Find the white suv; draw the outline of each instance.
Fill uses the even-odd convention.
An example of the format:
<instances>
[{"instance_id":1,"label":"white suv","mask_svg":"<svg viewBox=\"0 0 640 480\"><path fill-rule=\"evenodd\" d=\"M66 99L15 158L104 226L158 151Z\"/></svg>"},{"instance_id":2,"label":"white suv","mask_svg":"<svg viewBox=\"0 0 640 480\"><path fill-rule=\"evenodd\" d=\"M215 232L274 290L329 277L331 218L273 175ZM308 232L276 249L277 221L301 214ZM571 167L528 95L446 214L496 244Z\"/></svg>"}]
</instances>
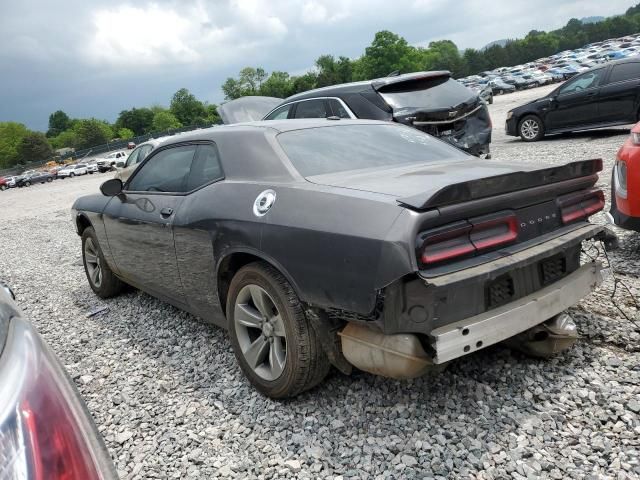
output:
<instances>
[{"instance_id":1,"label":"white suv","mask_svg":"<svg viewBox=\"0 0 640 480\"><path fill-rule=\"evenodd\" d=\"M78 164L74 165L70 165L60 170L59 170L57 174L59 178L72 177L79 175L84 175L88 173L88 166L85 164Z\"/></svg>"}]
</instances>

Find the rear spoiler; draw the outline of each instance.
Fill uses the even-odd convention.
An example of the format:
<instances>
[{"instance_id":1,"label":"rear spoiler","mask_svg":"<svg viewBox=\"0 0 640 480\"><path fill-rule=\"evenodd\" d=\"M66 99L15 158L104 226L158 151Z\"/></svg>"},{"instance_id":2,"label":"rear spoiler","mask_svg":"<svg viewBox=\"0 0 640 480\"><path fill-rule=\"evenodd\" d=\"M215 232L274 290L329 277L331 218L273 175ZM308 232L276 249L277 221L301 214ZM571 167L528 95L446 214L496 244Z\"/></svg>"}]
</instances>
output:
<instances>
[{"instance_id":1,"label":"rear spoiler","mask_svg":"<svg viewBox=\"0 0 640 480\"><path fill-rule=\"evenodd\" d=\"M521 171L478 179L454 184L445 187L432 194L428 192L396 200L399 204L415 209L422 210L494 196L548 184L556 183L575 178L593 175L602 170L603 162L601 158L571 162L561 166L529 171Z\"/></svg>"},{"instance_id":2,"label":"rear spoiler","mask_svg":"<svg viewBox=\"0 0 640 480\"><path fill-rule=\"evenodd\" d=\"M451 75L451 71L425 71L421 72L417 72L395 76L379 78L371 81L371 86L377 91L379 91L385 87L406 83L443 77L449 78Z\"/></svg>"}]
</instances>

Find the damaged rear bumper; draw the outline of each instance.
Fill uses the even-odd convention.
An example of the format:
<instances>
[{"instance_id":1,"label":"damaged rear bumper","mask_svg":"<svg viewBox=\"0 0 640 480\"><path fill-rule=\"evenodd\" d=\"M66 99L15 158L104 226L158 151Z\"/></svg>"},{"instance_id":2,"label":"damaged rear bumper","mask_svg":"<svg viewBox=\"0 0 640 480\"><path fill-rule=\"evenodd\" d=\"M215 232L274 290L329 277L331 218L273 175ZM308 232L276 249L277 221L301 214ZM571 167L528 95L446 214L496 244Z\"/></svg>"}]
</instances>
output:
<instances>
[{"instance_id":1,"label":"damaged rear bumper","mask_svg":"<svg viewBox=\"0 0 640 480\"><path fill-rule=\"evenodd\" d=\"M430 334L433 362L437 364L446 362L507 339L537 325L558 314L577 303L601 283L602 279L600 273L601 265L595 261L582 267L555 283L532 294L504 306L464 320L435 329Z\"/></svg>"}]
</instances>

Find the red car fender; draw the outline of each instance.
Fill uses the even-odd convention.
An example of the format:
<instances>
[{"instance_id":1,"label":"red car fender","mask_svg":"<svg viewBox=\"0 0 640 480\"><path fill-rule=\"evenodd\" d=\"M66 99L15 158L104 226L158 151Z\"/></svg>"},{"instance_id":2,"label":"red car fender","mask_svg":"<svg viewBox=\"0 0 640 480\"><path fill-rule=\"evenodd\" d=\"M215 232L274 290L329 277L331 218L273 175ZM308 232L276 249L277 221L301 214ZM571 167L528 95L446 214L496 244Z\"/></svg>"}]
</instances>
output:
<instances>
[{"instance_id":1,"label":"red car fender","mask_svg":"<svg viewBox=\"0 0 640 480\"><path fill-rule=\"evenodd\" d=\"M632 134L625 142L619 150L617 154L617 158L618 162L626 164L627 174L627 198L623 198L619 193L618 189L614 187L616 205L618 210L625 215L633 217L640 217L640 143L636 144L633 140ZM632 128L630 132L640 134L640 122Z\"/></svg>"}]
</instances>

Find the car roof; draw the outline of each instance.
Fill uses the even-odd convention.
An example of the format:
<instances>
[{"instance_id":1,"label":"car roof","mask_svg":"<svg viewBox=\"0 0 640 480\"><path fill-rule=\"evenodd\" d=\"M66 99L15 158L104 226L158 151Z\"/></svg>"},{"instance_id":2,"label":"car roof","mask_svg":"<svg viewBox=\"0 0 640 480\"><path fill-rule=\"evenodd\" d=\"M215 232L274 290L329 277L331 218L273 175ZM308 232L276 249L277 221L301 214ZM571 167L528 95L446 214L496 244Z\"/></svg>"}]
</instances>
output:
<instances>
[{"instance_id":1,"label":"car roof","mask_svg":"<svg viewBox=\"0 0 640 480\"><path fill-rule=\"evenodd\" d=\"M205 129L198 130L177 136L168 137L161 142L161 146L188 141L199 140L213 140L228 133L234 136L243 133L254 133L258 131L269 132L276 134L289 131L345 125L400 125L392 122L374 120L356 119L340 119L335 117L330 119L326 118L300 119L265 120L217 126Z\"/></svg>"}]
</instances>

